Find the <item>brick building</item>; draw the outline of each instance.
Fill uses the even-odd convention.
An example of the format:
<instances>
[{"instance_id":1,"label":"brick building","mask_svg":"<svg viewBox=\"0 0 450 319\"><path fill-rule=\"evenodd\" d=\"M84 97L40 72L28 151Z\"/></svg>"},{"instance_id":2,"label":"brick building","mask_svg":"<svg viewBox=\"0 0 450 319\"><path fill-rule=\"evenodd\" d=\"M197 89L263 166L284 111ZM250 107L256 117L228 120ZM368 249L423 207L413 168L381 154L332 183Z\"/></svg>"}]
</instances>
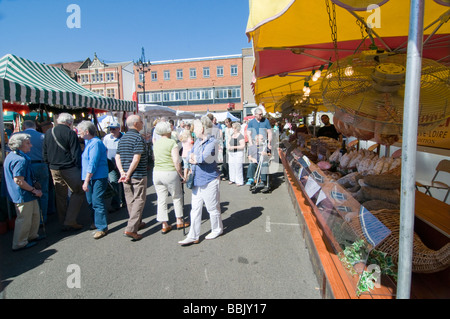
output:
<instances>
[{"instance_id":1,"label":"brick building","mask_svg":"<svg viewBox=\"0 0 450 319\"><path fill-rule=\"evenodd\" d=\"M249 55L253 56L251 49L243 49L242 54L199 58L159 61L152 61L148 67L139 69L136 64L134 68L136 88L138 103L155 104L169 107L173 109L201 113L208 111L215 112L221 112L230 109L237 111L243 110L244 101L254 100L250 85L252 80L247 81L251 76L245 73L251 72L254 59L248 59ZM249 94L248 98L243 95L244 91Z\"/></svg>"},{"instance_id":2,"label":"brick building","mask_svg":"<svg viewBox=\"0 0 450 319\"><path fill-rule=\"evenodd\" d=\"M84 87L103 96L108 97L125 100L132 100L132 96L134 87L133 78L133 61L114 63L105 63L99 60L96 53L92 61L88 57L77 70L77 82L81 84Z\"/></svg>"}]
</instances>

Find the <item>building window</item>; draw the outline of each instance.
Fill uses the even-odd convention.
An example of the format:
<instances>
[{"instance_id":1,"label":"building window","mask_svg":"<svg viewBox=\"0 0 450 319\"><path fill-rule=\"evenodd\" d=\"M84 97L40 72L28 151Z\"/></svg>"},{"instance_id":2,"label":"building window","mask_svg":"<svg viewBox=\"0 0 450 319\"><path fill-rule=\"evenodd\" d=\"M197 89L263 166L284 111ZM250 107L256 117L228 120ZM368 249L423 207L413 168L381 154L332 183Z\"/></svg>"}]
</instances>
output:
<instances>
[{"instance_id":1,"label":"building window","mask_svg":"<svg viewBox=\"0 0 450 319\"><path fill-rule=\"evenodd\" d=\"M92 93L93 92L102 96L104 96L104 90L102 89L92 89Z\"/></svg>"},{"instance_id":2,"label":"building window","mask_svg":"<svg viewBox=\"0 0 450 319\"><path fill-rule=\"evenodd\" d=\"M139 75L139 82L141 82L141 83L145 81L145 76L144 72L140 72Z\"/></svg>"},{"instance_id":3,"label":"building window","mask_svg":"<svg viewBox=\"0 0 450 319\"><path fill-rule=\"evenodd\" d=\"M196 79L197 77L197 75L196 68L190 68L190 79Z\"/></svg>"},{"instance_id":4,"label":"building window","mask_svg":"<svg viewBox=\"0 0 450 319\"><path fill-rule=\"evenodd\" d=\"M106 80L107 82L111 82L114 81L114 73L113 73L109 72L111 73L106 73Z\"/></svg>"},{"instance_id":5,"label":"building window","mask_svg":"<svg viewBox=\"0 0 450 319\"><path fill-rule=\"evenodd\" d=\"M152 103L157 102L161 102L161 93L159 92L157 93L149 93L149 102Z\"/></svg>"},{"instance_id":6,"label":"building window","mask_svg":"<svg viewBox=\"0 0 450 319\"><path fill-rule=\"evenodd\" d=\"M203 78L210 78L210 68L208 67L203 67Z\"/></svg>"},{"instance_id":7,"label":"building window","mask_svg":"<svg viewBox=\"0 0 450 319\"><path fill-rule=\"evenodd\" d=\"M103 74L98 72L98 70L95 70L95 71L94 75L93 73L91 77L92 79L92 83L96 83L103 82Z\"/></svg>"},{"instance_id":8,"label":"building window","mask_svg":"<svg viewBox=\"0 0 450 319\"><path fill-rule=\"evenodd\" d=\"M177 90L175 91L167 91L163 92L163 102L171 102L186 101L187 97L186 91L184 90Z\"/></svg>"},{"instance_id":9,"label":"building window","mask_svg":"<svg viewBox=\"0 0 450 319\"><path fill-rule=\"evenodd\" d=\"M229 87L225 88L217 88L215 92L215 98L218 99L225 99L240 98L241 96L241 91L240 87Z\"/></svg>"},{"instance_id":10,"label":"building window","mask_svg":"<svg viewBox=\"0 0 450 319\"><path fill-rule=\"evenodd\" d=\"M217 71L217 77L223 77L224 75L224 70L223 66L217 66L216 73Z\"/></svg>"},{"instance_id":11,"label":"building window","mask_svg":"<svg viewBox=\"0 0 450 319\"><path fill-rule=\"evenodd\" d=\"M89 81L89 76L87 75L81 75L81 83L88 83Z\"/></svg>"},{"instance_id":12,"label":"building window","mask_svg":"<svg viewBox=\"0 0 450 319\"><path fill-rule=\"evenodd\" d=\"M164 80L166 81L170 81L170 70L164 70Z\"/></svg>"},{"instance_id":13,"label":"building window","mask_svg":"<svg viewBox=\"0 0 450 319\"><path fill-rule=\"evenodd\" d=\"M190 101L201 100L212 100L213 96L213 94L212 89L196 89L192 90L189 90L188 94L189 98Z\"/></svg>"},{"instance_id":14,"label":"building window","mask_svg":"<svg viewBox=\"0 0 450 319\"><path fill-rule=\"evenodd\" d=\"M110 89L106 89L106 96L109 98L115 98L115 89L113 88L108 88Z\"/></svg>"},{"instance_id":15,"label":"building window","mask_svg":"<svg viewBox=\"0 0 450 319\"><path fill-rule=\"evenodd\" d=\"M230 72L231 76L238 76L238 66L236 65L231 65L231 69Z\"/></svg>"},{"instance_id":16,"label":"building window","mask_svg":"<svg viewBox=\"0 0 450 319\"><path fill-rule=\"evenodd\" d=\"M156 80L157 82L157 71L151 71L151 81L155 82Z\"/></svg>"},{"instance_id":17,"label":"building window","mask_svg":"<svg viewBox=\"0 0 450 319\"><path fill-rule=\"evenodd\" d=\"M183 69L177 69L177 80L182 80L183 78Z\"/></svg>"}]
</instances>

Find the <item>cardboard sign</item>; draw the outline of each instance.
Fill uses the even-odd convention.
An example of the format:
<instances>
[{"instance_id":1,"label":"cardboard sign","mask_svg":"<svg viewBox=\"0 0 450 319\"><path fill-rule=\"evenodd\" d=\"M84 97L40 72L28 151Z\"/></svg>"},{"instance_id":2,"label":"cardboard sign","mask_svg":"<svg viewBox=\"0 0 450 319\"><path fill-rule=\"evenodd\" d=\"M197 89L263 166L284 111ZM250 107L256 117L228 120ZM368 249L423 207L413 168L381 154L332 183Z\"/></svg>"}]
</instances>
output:
<instances>
[{"instance_id":1,"label":"cardboard sign","mask_svg":"<svg viewBox=\"0 0 450 319\"><path fill-rule=\"evenodd\" d=\"M418 131L417 143L418 145L446 149L450 149L450 116L444 123L428 131Z\"/></svg>"}]
</instances>

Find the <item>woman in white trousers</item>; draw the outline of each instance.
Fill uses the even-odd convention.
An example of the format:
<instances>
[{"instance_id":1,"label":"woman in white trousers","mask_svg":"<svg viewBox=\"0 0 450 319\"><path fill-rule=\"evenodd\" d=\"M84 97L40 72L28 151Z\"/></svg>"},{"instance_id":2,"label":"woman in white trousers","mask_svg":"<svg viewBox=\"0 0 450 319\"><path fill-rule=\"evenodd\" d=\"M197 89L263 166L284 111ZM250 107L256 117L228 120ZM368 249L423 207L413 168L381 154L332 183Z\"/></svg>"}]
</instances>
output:
<instances>
[{"instance_id":1,"label":"woman in white trousers","mask_svg":"<svg viewBox=\"0 0 450 319\"><path fill-rule=\"evenodd\" d=\"M167 233L173 228L169 223L167 203L168 194L171 194L173 202L175 215L177 220L177 229L181 229L189 225L183 221L183 193L180 178L184 179L181 169L181 164L179 156L179 150L176 141L171 138L171 128L169 122L159 122L155 128L155 132L162 137L154 142L153 150L155 159L155 165L153 171L153 182L157 196L157 221L162 222L162 235Z\"/></svg>"},{"instance_id":2,"label":"woman in white trousers","mask_svg":"<svg viewBox=\"0 0 450 319\"><path fill-rule=\"evenodd\" d=\"M206 236L206 239L215 239L223 233L223 228L220 205L220 182L219 178L220 174L217 165L217 152L219 148L218 141L211 135L212 123L208 116L204 116L199 120L194 120L194 132L197 138L189 157L191 168L194 174L194 185L192 189L191 211L190 214L191 226L188 234L186 238L178 243L182 245L188 245L199 242L201 227L201 221L203 204L205 204L207 210L210 216L211 228L211 233Z\"/></svg>"},{"instance_id":3,"label":"woman in white trousers","mask_svg":"<svg viewBox=\"0 0 450 319\"><path fill-rule=\"evenodd\" d=\"M240 123L236 122L232 124L233 131L229 138L227 142L227 149L229 168L229 184L236 183L238 187L244 185L243 172L244 151L245 145L245 140L244 136L240 133L241 127Z\"/></svg>"}]
</instances>

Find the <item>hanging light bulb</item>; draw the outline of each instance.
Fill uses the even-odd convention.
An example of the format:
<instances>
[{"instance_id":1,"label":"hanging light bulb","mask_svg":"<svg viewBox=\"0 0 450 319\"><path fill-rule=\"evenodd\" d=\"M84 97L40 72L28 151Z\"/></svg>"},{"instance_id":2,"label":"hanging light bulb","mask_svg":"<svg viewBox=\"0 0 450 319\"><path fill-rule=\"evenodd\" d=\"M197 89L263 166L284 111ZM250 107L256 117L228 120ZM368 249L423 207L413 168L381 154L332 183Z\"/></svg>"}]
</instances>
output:
<instances>
[{"instance_id":1,"label":"hanging light bulb","mask_svg":"<svg viewBox=\"0 0 450 319\"><path fill-rule=\"evenodd\" d=\"M347 66L349 67L346 67L344 72L346 76L352 76L354 74L354 70L353 70L352 66Z\"/></svg>"},{"instance_id":2,"label":"hanging light bulb","mask_svg":"<svg viewBox=\"0 0 450 319\"><path fill-rule=\"evenodd\" d=\"M314 82L318 80L321 74L321 73L320 71L316 71L313 76L312 78L312 82L313 80Z\"/></svg>"},{"instance_id":3,"label":"hanging light bulb","mask_svg":"<svg viewBox=\"0 0 450 319\"><path fill-rule=\"evenodd\" d=\"M303 83L305 84L304 85L303 90L304 94L308 94L308 96L311 90L309 86L309 82L307 81Z\"/></svg>"},{"instance_id":4,"label":"hanging light bulb","mask_svg":"<svg viewBox=\"0 0 450 319\"><path fill-rule=\"evenodd\" d=\"M318 69L320 70L314 71L313 69L313 75L312 79L313 81L317 81L319 79L324 68L324 65L323 65Z\"/></svg>"}]
</instances>

